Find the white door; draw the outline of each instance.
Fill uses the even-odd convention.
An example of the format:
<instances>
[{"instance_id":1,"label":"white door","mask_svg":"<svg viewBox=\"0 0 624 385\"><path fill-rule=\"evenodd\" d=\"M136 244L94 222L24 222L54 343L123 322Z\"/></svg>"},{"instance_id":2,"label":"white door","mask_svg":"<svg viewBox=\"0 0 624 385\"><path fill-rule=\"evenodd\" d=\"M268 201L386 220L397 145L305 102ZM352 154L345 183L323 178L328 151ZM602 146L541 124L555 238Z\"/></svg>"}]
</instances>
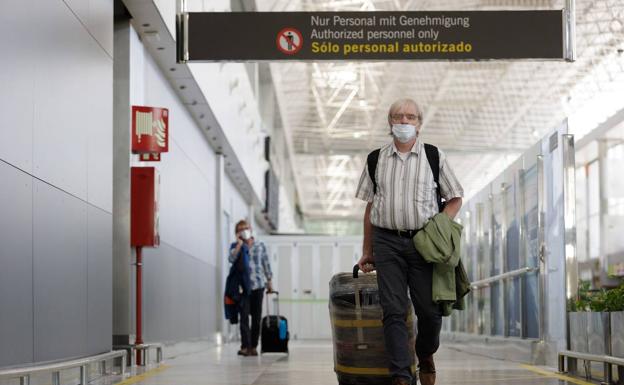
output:
<instances>
[{"instance_id":1,"label":"white door","mask_svg":"<svg viewBox=\"0 0 624 385\"><path fill-rule=\"evenodd\" d=\"M289 323L289 329L292 329L292 323L293 315L290 302L287 300L295 295L292 280L293 275L292 266L292 254L293 249L291 244L276 244L272 248L276 254L274 258L277 262L274 274L277 279L275 290L279 291L280 302L279 303L279 313L287 318ZM271 314L275 314L275 296L269 296L271 302L269 305Z\"/></svg>"},{"instance_id":2,"label":"white door","mask_svg":"<svg viewBox=\"0 0 624 385\"><path fill-rule=\"evenodd\" d=\"M299 320L297 334L300 339L315 339L314 306L314 302L316 298L314 279L315 271L315 245L299 243L297 247L299 274L298 273L299 282L299 298L292 304L297 310L299 316Z\"/></svg>"},{"instance_id":3,"label":"white door","mask_svg":"<svg viewBox=\"0 0 624 385\"><path fill-rule=\"evenodd\" d=\"M315 338L324 339L331 339L331 328L328 305L329 305L329 282L334 273L334 243L322 244L318 246L318 268L314 271L318 271L316 282L318 286L317 294L317 298L314 305L314 322L316 326L316 334Z\"/></svg>"},{"instance_id":4,"label":"white door","mask_svg":"<svg viewBox=\"0 0 624 385\"><path fill-rule=\"evenodd\" d=\"M339 264L341 272L352 272L354 266L357 261L356 257L356 253L354 245L350 244L344 244L339 246Z\"/></svg>"}]
</instances>

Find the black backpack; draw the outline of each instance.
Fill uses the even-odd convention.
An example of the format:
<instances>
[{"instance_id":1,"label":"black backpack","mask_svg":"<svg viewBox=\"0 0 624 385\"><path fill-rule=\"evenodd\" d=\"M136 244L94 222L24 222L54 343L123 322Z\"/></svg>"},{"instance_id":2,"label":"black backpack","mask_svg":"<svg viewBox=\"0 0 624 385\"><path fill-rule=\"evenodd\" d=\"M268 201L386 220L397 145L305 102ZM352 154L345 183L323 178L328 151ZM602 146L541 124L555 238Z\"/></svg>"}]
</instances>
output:
<instances>
[{"instance_id":1,"label":"black backpack","mask_svg":"<svg viewBox=\"0 0 624 385\"><path fill-rule=\"evenodd\" d=\"M445 204L446 203L442 201L439 183L439 153L437 147L433 145L425 143L424 145L427 159L432 171L436 185L436 194L439 212L443 211ZM373 184L374 195L377 191L377 184L375 176L380 150L381 149L377 149L368 154L367 161L368 172Z\"/></svg>"}]
</instances>

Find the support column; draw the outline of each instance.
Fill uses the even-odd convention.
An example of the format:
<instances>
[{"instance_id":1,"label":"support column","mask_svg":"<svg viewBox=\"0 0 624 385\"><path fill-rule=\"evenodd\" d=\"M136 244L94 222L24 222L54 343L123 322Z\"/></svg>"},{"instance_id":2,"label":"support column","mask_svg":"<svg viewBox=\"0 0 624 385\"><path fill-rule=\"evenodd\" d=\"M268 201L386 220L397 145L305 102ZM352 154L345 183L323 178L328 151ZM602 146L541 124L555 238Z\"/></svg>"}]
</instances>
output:
<instances>
[{"instance_id":1,"label":"support column","mask_svg":"<svg viewBox=\"0 0 624 385\"><path fill-rule=\"evenodd\" d=\"M541 343L545 342L549 333L547 329L548 322L547 321L548 312L546 295L547 291L547 255L546 243L545 220L546 199L545 195L544 164L544 159L542 155L537 155L537 162L538 215L537 221L538 233L538 245L539 271L539 336Z\"/></svg>"},{"instance_id":2,"label":"support column","mask_svg":"<svg viewBox=\"0 0 624 385\"><path fill-rule=\"evenodd\" d=\"M609 239L608 238L609 225L608 194L608 174L607 170L608 166L607 156L608 148L608 142L605 138L598 140L598 164L599 174L598 178L599 192L599 228L600 234L599 241L600 277L600 286L604 285L607 280L606 271L607 273L607 252Z\"/></svg>"},{"instance_id":3,"label":"support column","mask_svg":"<svg viewBox=\"0 0 624 385\"><path fill-rule=\"evenodd\" d=\"M576 207L575 158L574 135L567 134L562 136L563 168L563 178L564 222L565 235L564 239L565 243L564 250L565 254L566 286L566 300L570 302L578 299L579 280L576 250ZM601 254L604 254L604 250L601 250ZM601 180L601 191L603 186ZM602 166L601 168L601 177L602 175Z\"/></svg>"},{"instance_id":4,"label":"support column","mask_svg":"<svg viewBox=\"0 0 624 385\"><path fill-rule=\"evenodd\" d=\"M575 32L576 17L575 0L565 0L564 9L564 18L565 48L565 59L568 61L576 61L576 30Z\"/></svg>"},{"instance_id":5,"label":"support column","mask_svg":"<svg viewBox=\"0 0 624 385\"><path fill-rule=\"evenodd\" d=\"M507 208L508 192L510 185L507 183L502 183L500 190L502 210L501 227L501 242L500 259L501 273L505 273L509 271L507 260L508 240L507 234L508 230L509 213ZM509 328L509 319L508 319L510 311L509 307L510 305L507 295L514 279L506 278L500 282L503 314L503 336L509 337L510 333Z\"/></svg>"},{"instance_id":6,"label":"support column","mask_svg":"<svg viewBox=\"0 0 624 385\"><path fill-rule=\"evenodd\" d=\"M223 278L227 267L225 250L226 244L225 239L223 217L224 210L223 203L223 194L225 178L224 169L224 156L220 153L216 153L215 172L216 179L215 188L215 217L216 239L215 244L216 266L215 283L214 292L219 294L216 302L215 300L215 326L217 334L217 341L224 341L226 338L226 333L223 312L223 303L222 299L224 294L224 282Z\"/></svg>"},{"instance_id":7,"label":"support column","mask_svg":"<svg viewBox=\"0 0 624 385\"><path fill-rule=\"evenodd\" d=\"M131 319L132 315L132 276L132 253L130 245L130 115L130 46L131 28L128 16L116 16L114 27L114 78L113 91L114 95L113 116L114 121L113 140L113 285L113 344L129 344L132 331Z\"/></svg>"}]
</instances>

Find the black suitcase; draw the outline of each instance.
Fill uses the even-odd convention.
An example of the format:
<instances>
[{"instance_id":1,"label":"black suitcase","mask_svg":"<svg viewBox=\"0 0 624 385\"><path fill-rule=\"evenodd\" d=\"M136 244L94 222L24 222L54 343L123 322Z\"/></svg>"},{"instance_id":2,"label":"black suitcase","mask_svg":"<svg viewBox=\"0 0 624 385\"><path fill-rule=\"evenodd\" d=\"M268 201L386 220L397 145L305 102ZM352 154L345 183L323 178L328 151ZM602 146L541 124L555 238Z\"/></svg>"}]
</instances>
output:
<instances>
[{"instance_id":1,"label":"black suitcase","mask_svg":"<svg viewBox=\"0 0 624 385\"><path fill-rule=\"evenodd\" d=\"M280 353L288 353L288 343L289 339L288 322L286 318L279 315L279 295L277 298L277 303L275 315L271 315L269 308L269 295L274 294L278 295L278 292L266 293L267 301L267 316L263 317L261 323L261 353L271 353L275 352ZM280 336L280 323L282 324L282 328L285 328L285 334L282 330L282 336Z\"/></svg>"}]
</instances>

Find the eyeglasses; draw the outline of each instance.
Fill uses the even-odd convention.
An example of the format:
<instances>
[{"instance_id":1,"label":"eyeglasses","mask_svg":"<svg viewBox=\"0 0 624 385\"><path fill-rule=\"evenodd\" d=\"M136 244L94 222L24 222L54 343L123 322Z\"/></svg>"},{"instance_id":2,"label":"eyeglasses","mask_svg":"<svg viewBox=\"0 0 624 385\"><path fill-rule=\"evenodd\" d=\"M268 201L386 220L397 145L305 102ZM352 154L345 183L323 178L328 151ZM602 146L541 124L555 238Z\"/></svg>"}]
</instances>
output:
<instances>
[{"instance_id":1,"label":"eyeglasses","mask_svg":"<svg viewBox=\"0 0 624 385\"><path fill-rule=\"evenodd\" d=\"M398 114L393 114L391 115L391 119L394 121L399 121L403 119L403 117L410 121L414 121L419 119L419 116L414 114L400 114L396 113Z\"/></svg>"}]
</instances>

